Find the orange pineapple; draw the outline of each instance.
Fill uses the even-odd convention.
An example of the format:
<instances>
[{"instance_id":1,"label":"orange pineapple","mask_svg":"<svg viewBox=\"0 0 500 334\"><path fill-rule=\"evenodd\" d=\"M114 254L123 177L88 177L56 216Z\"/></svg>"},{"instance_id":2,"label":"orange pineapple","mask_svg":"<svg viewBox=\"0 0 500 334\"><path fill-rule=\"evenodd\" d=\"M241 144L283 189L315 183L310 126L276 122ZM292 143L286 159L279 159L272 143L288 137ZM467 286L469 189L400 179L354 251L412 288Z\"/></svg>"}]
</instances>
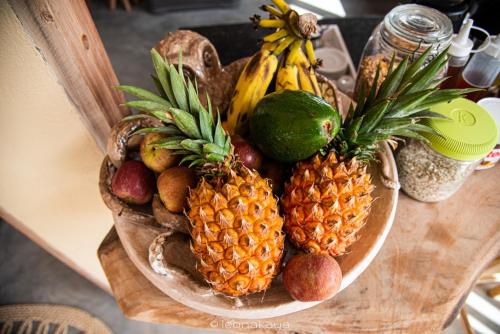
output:
<instances>
[{"instance_id":1,"label":"orange pineapple","mask_svg":"<svg viewBox=\"0 0 500 334\"><path fill-rule=\"evenodd\" d=\"M328 253L334 257L343 254L348 246L356 240L356 233L363 225L368 215L372 200L371 193L373 189L370 174L366 174L366 165L358 163L355 158L346 162L337 160L335 152L331 152L325 157L316 154L311 160L298 163L290 181L286 186L282 204L285 212L286 230L292 241L299 247L313 253Z\"/></svg>"},{"instance_id":2,"label":"orange pineapple","mask_svg":"<svg viewBox=\"0 0 500 334\"><path fill-rule=\"evenodd\" d=\"M230 137L222 128L219 114L216 122L212 117L211 103L208 99L208 111L201 104L197 94L197 90L190 80L182 77L182 69L181 58L177 69L166 61L153 48L152 56L160 88L160 95L133 86L119 86L121 90L136 96L142 100L126 102L126 105L142 111L146 114L130 116L129 118L144 117L156 117L164 123L163 127L141 129L137 133L162 133L168 136L151 144L156 147L168 149L183 156L182 163L190 162L189 166L196 169L201 178L196 188L190 190L188 217L190 221L191 248L197 260L197 268L214 290L233 297L246 295L267 289L278 272L284 245L284 235L282 231L283 220L279 213L277 201L267 180L263 179L256 171L250 170L234 159Z\"/></svg>"},{"instance_id":3,"label":"orange pineapple","mask_svg":"<svg viewBox=\"0 0 500 334\"><path fill-rule=\"evenodd\" d=\"M192 225L192 249L199 262L199 270L215 290L233 296L239 296L261 291L267 288L278 271L284 243L284 236L282 232L283 219L279 215L277 202L267 181L256 172L241 166L236 170L230 169L221 176L208 180L202 179L197 188L192 191L189 198L190 210L188 216Z\"/></svg>"},{"instance_id":4,"label":"orange pineapple","mask_svg":"<svg viewBox=\"0 0 500 334\"><path fill-rule=\"evenodd\" d=\"M419 133L434 131L419 120L442 116L427 110L431 105L453 99L465 94L471 90L441 90L437 88L442 80L435 79L447 62L445 50L426 65L422 67L430 51L430 48L410 65L407 57L394 69L394 56L391 62L387 76L380 86L377 85L380 69L378 69L368 94L363 91L358 96L356 107L351 105L347 116L338 134L330 144L322 150L328 152L325 157L319 153L308 160L298 163L289 182L286 187L282 203L285 216L285 229L291 241L297 246L310 252L328 254L335 256L343 255L346 250L358 237L357 233L365 223L373 200L371 193L374 188L367 170L368 162L374 160L378 141L393 140L397 136L427 140Z\"/></svg>"}]
</instances>

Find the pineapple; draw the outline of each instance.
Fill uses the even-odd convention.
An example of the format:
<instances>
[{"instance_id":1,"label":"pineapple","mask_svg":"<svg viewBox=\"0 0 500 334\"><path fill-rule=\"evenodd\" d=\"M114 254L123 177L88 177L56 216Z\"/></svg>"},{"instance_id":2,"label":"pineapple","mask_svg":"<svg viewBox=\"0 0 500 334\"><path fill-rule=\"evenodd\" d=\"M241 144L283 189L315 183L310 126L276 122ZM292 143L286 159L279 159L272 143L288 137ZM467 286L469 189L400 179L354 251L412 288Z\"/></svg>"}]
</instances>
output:
<instances>
[{"instance_id":1,"label":"pineapple","mask_svg":"<svg viewBox=\"0 0 500 334\"><path fill-rule=\"evenodd\" d=\"M290 238L295 245L309 252L329 254L335 256L344 254L347 247L356 240L356 232L362 227L369 212L372 200L371 193L374 187L371 182L370 175L366 173L366 164L358 162L356 158L347 161L339 160L335 152L330 152L325 158L318 154L308 161L298 162L290 181L286 186L282 204L285 214L285 229Z\"/></svg>"},{"instance_id":2,"label":"pineapple","mask_svg":"<svg viewBox=\"0 0 500 334\"><path fill-rule=\"evenodd\" d=\"M441 90L437 88L442 81L433 79L446 64L447 49L422 68L429 53L430 48L410 65L407 57L394 69L394 56L391 62L387 76L378 89L377 81L380 73L378 69L368 94L362 91L359 95L356 106L351 105L349 111L338 135L323 151L327 154L318 153L307 161L298 162L289 182L286 186L282 201L282 205L285 216L285 229L290 239L296 246L311 252L339 256L345 253L347 248L357 240L357 233L365 223L373 200L371 193L374 188L370 176L367 172L367 164L374 159L378 142L388 140L393 143L396 136L426 140L419 133L433 130L419 120L435 117L443 117L438 114L430 112L427 108L433 104L450 100L468 93L471 90Z\"/></svg>"},{"instance_id":3,"label":"pineapple","mask_svg":"<svg viewBox=\"0 0 500 334\"><path fill-rule=\"evenodd\" d=\"M234 297L262 291L269 287L273 278L278 272L284 244L284 236L282 232L283 219L279 215L277 202L267 181L255 172L241 166L237 171L231 169L211 180L202 179L197 188L192 191L189 198L190 210L188 216L191 223L192 249L199 262L199 270L216 291Z\"/></svg>"},{"instance_id":4,"label":"pineapple","mask_svg":"<svg viewBox=\"0 0 500 334\"><path fill-rule=\"evenodd\" d=\"M188 198L189 208L186 213L190 222L191 248L197 260L197 268L215 291L233 297L241 296L265 290L270 286L272 280L278 273L284 245L284 235L282 231L283 220L279 213L277 201L267 180L263 179L258 172L247 168L234 158L230 137L222 128L219 113L215 122L212 115L211 103L208 97L208 111L203 107L199 100L197 90L191 81L182 76L182 59L180 55L178 69L167 62L153 48L151 52L156 73L155 79L160 95L133 86L119 86L118 88L141 99L137 101L129 101L125 105L141 110L143 114L127 117L131 119L141 117L156 117L164 123L163 127L141 129L135 133L161 132L170 136L152 143L158 148L170 149L183 156L181 163L189 163L190 167L195 168L201 177L197 187L191 190Z\"/></svg>"}]
</instances>

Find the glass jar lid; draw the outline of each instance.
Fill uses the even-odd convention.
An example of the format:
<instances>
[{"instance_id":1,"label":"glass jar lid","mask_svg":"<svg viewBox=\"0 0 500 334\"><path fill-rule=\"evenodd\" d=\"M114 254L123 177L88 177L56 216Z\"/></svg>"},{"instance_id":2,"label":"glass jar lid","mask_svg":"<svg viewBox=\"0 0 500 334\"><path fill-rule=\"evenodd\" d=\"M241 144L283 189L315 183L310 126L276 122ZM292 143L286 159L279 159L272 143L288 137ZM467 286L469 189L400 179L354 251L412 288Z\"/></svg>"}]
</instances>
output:
<instances>
[{"instance_id":1,"label":"glass jar lid","mask_svg":"<svg viewBox=\"0 0 500 334\"><path fill-rule=\"evenodd\" d=\"M427 133L422 133L423 136L429 140L430 147L443 155L456 160L471 161L482 159L494 148L498 140L499 135L499 131L493 118L486 110L472 101L463 98L459 98L448 102L440 103L430 108L431 111L442 114L449 119L438 119L436 118L427 120L424 122L435 130L437 134Z\"/></svg>"},{"instance_id":2,"label":"glass jar lid","mask_svg":"<svg viewBox=\"0 0 500 334\"><path fill-rule=\"evenodd\" d=\"M385 16L381 31L383 37L386 42L396 48L404 52L409 53L416 52L421 53L430 46L437 51L446 47L450 44L453 32L452 22L446 15L432 8L415 4L399 5L394 8Z\"/></svg>"}]
</instances>

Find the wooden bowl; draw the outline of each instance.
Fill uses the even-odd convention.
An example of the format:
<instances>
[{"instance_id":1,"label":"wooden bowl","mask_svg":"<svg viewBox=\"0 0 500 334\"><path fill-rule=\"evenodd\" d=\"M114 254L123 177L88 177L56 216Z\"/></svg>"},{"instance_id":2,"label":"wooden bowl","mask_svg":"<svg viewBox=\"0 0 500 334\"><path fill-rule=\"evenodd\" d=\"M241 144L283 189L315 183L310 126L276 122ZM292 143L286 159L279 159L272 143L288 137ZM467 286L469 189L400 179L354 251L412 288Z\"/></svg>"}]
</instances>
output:
<instances>
[{"instance_id":1,"label":"wooden bowl","mask_svg":"<svg viewBox=\"0 0 500 334\"><path fill-rule=\"evenodd\" d=\"M292 313L312 307L320 302L302 302L294 301L285 290L281 281L281 276L277 277L267 291L239 298L229 298L213 292L195 268L196 261L191 251L186 217L168 212L156 195L151 206L129 206L111 193L110 188L111 179L116 169L127 156L127 148L130 144L129 135L140 127L157 126L154 121L140 120L117 124L111 134L108 149L108 155L103 162L100 174L100 188L103 199L112 212L119 238L132 262L148 280L160 290L175 300L192 308L215 315L245 319L264 319ZM399 187L396 167L392 153L388 145L383 143L379 155L380 164L372 164L369 169L375 186L373 194L375 199L367 223L359 232L359 240L350 247L345 255L336 258L342 270L343 278L340 290L346 288L365 270L381 248L392 225L397 204ZM174 63L177 59L179 46L183 48L183 60L185 75L194 76L200 85L200 95L206 91L213 96L214 105L226 106L246 59L241 59L225 67L221 67L215 50L208 40L193 32L187 31L180 31L168 34L157 46L160 53ZM342 94L338 94L340 112L346 112L350 99ZM327 91L334 88L332 83L320 76L321 88L331 100L331 95ZM285 260L298 251L287 243L285 247ZM162 264L163 274L159 274L152 269L150 261ZM150 259L149 249L154 241L153 249L159 250L160 257Z\"/></svg>"}]
</instances>

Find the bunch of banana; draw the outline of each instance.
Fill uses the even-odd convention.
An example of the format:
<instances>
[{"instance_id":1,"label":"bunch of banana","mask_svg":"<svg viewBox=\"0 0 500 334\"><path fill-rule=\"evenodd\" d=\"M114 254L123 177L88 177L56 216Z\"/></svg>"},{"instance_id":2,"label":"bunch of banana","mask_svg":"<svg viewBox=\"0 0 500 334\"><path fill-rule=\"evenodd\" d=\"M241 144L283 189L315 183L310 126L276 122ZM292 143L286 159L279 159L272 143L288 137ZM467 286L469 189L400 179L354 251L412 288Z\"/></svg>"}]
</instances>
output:
<instances>
[{"instance_id":1,"label":"bunch of banana","mask_svg":"<svg viewBox=\"0 0 500 334\"><path fill-rule=\"evenodd\" d=\"M279 66L276 81L276 86L275 90L279 91L287 89L290 90L303 90L321 97L321 91L316 76L314 67L315 67L305 55L301 48L302 41L298 40L292 45L284 62Z\"/></svg>"},{"instance_id":2,"label":"bunch of banana","mask_svg":"<svg viewBox=\"0 0 500 334\"><path fill-rule=\"evenodd\" d=\"M275 6L265 5L260 8L269 13L269 19L262 19L256 14L252 19L257 27L276 29L276 31L264 37L261 49L251 57L240 75L228 109L226 127L231 134L244 134L247 130L248 120L256 105L266 94L276 74L276 91L285 89L296 90L303 90L317 95L321 95L314 68L318 65L315 58L310 36L317 28L315 15L310 14L298 15L297 11L292 10L284 0L272 0ZM286 54L282 58L281 54Z\"/></svg>"},{"instance_id":3,"label":"bunch of banana","mask_svg":"<svg viewBox=\"0 0 500 334\"><path fill-rule=\"evenodd\" d=\"M241 134L246 131L246 125L250 115L256 105L265 95L278 68L279 61L278 57L289 45L294 40L285 37L283 41L265 42L259 51L252 56L243 69L240 75L231 100L227 116L227 129L232 134L238 133Z\"/></svg>"}]
</instances>

